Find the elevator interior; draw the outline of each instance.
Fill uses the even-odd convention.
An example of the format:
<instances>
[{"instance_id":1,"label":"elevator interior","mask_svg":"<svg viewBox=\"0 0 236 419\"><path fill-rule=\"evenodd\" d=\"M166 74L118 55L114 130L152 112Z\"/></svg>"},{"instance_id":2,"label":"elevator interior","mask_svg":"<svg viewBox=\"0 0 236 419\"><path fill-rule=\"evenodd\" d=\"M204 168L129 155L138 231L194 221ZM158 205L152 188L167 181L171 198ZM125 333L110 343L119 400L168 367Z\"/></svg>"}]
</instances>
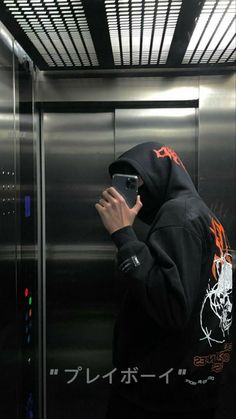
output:
<instances>
[{"instance_id":1,"label":"elevator interior","mask_svg":"<svg viewBox=\"0 0 236 419\"><path fill-rule=\"evenodd\" d=\"M110 388L108 374L112 369L112 336L114 323L126 285L116 276L116 251L102 225L94 207L103 189L110 184L107 166L124 151L138 143L157 140L173 147L181 156L201 196L225 225L232 249L236 250L236 137L235 133L236 95L234 8L234 2L181 1L125 1L97 0L69 1L14 0L1 2L0 45L0 221L1 292L0 343L1 356L0 365L0 419L103 419ZM193 38L196 18L210 22L216 10L215 24L228 24L218 32L216 25L200 53L198 49L204 39L204 32L193 46ZM165 17L159 49L157 43L159 5ZM136 219L135 227L141 239L146 237L145 225ZM232 371L236 371L233 364L229 374L229 382L233 384ZM171 40L168 51L167 45L168 35Z\"/></svg>"}]
</instances>

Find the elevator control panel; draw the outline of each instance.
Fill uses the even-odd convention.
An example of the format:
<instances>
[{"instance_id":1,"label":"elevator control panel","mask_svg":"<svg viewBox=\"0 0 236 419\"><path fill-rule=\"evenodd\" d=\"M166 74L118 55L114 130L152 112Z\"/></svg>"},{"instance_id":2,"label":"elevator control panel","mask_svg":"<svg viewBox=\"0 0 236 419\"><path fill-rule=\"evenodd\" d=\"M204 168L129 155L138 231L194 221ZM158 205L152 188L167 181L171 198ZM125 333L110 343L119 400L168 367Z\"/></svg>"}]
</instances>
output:
<instances>
[{"instance_id":1,"label":"elevator control panel","mask_svg":"<svg viewBox=\"0 0 236 419\"><path fill-rule=\"evenodd\" d=\"M1 167L0 170L1 179L0 184L1 198L0 214L5 217L14 216L15 214L15 173L14 169L12 169Z\"/></svg>"},{"instance_id":2,"label":"elevator control panel","mask_svg":"<svg viewBox=\"0 0 236 419\"><path fill-rule=\"evenodd\" d=\"M34 403L35 389L34 381L35 377L35 313L36 309L35 304L35 288L32 275L33 267L29 261L24 260L22 263L22 271L24 272L24 276L22 282L21 294L22 312L23 323L22 326L22 349L23 371L24 381L22 390L22 394L24 402L24 412L22 412L22 419L35 419L35 407ZM27 228L27 220L24 216L24 220L22 223L24 228Z\"/></svg>"},{"instance_id":3,"label":"elevator control panel","mask_svg":"<svg viewBox=\"0 0 236 419\"><path fill-rule=\"evenodd\" d=\"M33 393L31 389L32 384L30 383L33 372L33 358L32 354L33 332L33 302L32 291L30 287L26 287L24 290L24 314L25 312L24 321L24 341L25 351L24 349L25 357L25 362L26 378L28 375L28 381L26 389L26 393L25 397L26 403L25 407L26 419L34 419L34 406Z\"/></svg>"}]
</instances>

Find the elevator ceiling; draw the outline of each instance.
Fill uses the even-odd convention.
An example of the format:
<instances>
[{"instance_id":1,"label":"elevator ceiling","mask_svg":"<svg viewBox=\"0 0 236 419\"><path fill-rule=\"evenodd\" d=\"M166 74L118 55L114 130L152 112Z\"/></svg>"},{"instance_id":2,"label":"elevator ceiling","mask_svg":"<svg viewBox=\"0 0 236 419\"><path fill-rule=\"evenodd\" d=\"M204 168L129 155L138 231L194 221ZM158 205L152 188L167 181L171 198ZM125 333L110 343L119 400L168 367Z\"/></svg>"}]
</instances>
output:
<instances>
[{"instance_id":1,"label":"elevator ceiling","mask_svg":"<svg viewBox=\"0 0 236 419\"><path fill-rule=\"evenodd\" d=\"M2 0L0 4L0 12L1 20L41 70L60 69L92 70L97 69L160 68L217 68L226 67L234 65L236 61L236 53L235 14L236 4L235 0Z\"/></svg>"}]
</instances>

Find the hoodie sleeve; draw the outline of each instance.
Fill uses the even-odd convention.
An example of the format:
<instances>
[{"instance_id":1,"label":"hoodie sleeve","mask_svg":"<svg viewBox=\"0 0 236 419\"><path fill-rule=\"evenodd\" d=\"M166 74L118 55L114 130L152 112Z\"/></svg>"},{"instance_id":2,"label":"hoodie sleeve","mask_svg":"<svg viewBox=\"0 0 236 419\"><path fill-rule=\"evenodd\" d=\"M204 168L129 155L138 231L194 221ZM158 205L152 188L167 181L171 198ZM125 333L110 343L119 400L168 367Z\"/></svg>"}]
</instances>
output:
<instances>
[{"instance_id":1,"label":"hoodie sleeve","mask_svg":"<svg viewBox=\"0 0 236 419\"><path fill-rule=\"evenodd\" d=\"M136 235L132 227L128 226L121 229L112 234L111 236L118 249L118 269L127 276L131 293L136 300L162 328L183 329L186 325L190 317L199 295L200 289L201 268L202 260L202 243L200 238L195 234L183 227L170 226L157 229L153 232L149 238L148 244L138 240Z\"/></svg>"}]
</instances>

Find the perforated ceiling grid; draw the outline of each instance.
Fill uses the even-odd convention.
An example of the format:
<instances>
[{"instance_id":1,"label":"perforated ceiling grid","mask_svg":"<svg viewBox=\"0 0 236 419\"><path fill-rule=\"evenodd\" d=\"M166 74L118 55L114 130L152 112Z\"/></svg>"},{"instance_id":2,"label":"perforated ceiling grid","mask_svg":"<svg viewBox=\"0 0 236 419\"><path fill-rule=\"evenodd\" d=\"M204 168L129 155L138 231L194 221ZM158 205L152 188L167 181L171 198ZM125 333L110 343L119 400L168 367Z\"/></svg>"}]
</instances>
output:
<instances>
[{"instance_id":1,"label":"perforated ceiling grid","mask_svg":"<svg viewBox=\"0 0 236 419\"><path fill-rule=\"evenodd\" d=\"M209 1L205 1L202 12L200 15L191 39L187 49L183 60L183 64L212 63L216 63L233 62L236 58L236 54L235 50L236 46L236 18L236 4L235 0L228 1L222 0L213 0Z\"/></svg>"},{"instance_id":2,"label":"perforated ceiling grid","mask_svg":"<svg viewBox=\"0 0 236 419\"><path fill-rule=\"evenodd\" d=\"M8 18L10 13L13 20L13 25L9 28L14 30L14 22L19 26L22 35L20 40L16 37L19 43L25 39L28 49L23 45L26 51L41 69L84 68L146 67L162 67L174 65L180 67L195 65L220 65L233 63L236 59L236 23L235 18L236 0L3 0L4 7L7 11L4 24L8 23Z\"/></svg>"},{"instance_id":3,"label":"perforated ceiling grid","mask_svg":"<svg viewBox=\"0 0 236 419\"><path fill-rule=\"evenodd\" d=\"M174 0L147 0L143 2L142 0L105 0L105 6L112 48L115 65L131 65L166 64L169 51L181 7L182 1Z\"/></svg>"},{"instance_id":4,"label":"perforated ceiling grid","mask_svg":"<svg viewBox=\"0 0 236 419\"><path fill-rule=\"evenodd\" d=\"M80 0L3 0L21 27L49 66L54 67L94 66L98 66L98 61L82 4Z\"/></svg>"}]
</instances>

